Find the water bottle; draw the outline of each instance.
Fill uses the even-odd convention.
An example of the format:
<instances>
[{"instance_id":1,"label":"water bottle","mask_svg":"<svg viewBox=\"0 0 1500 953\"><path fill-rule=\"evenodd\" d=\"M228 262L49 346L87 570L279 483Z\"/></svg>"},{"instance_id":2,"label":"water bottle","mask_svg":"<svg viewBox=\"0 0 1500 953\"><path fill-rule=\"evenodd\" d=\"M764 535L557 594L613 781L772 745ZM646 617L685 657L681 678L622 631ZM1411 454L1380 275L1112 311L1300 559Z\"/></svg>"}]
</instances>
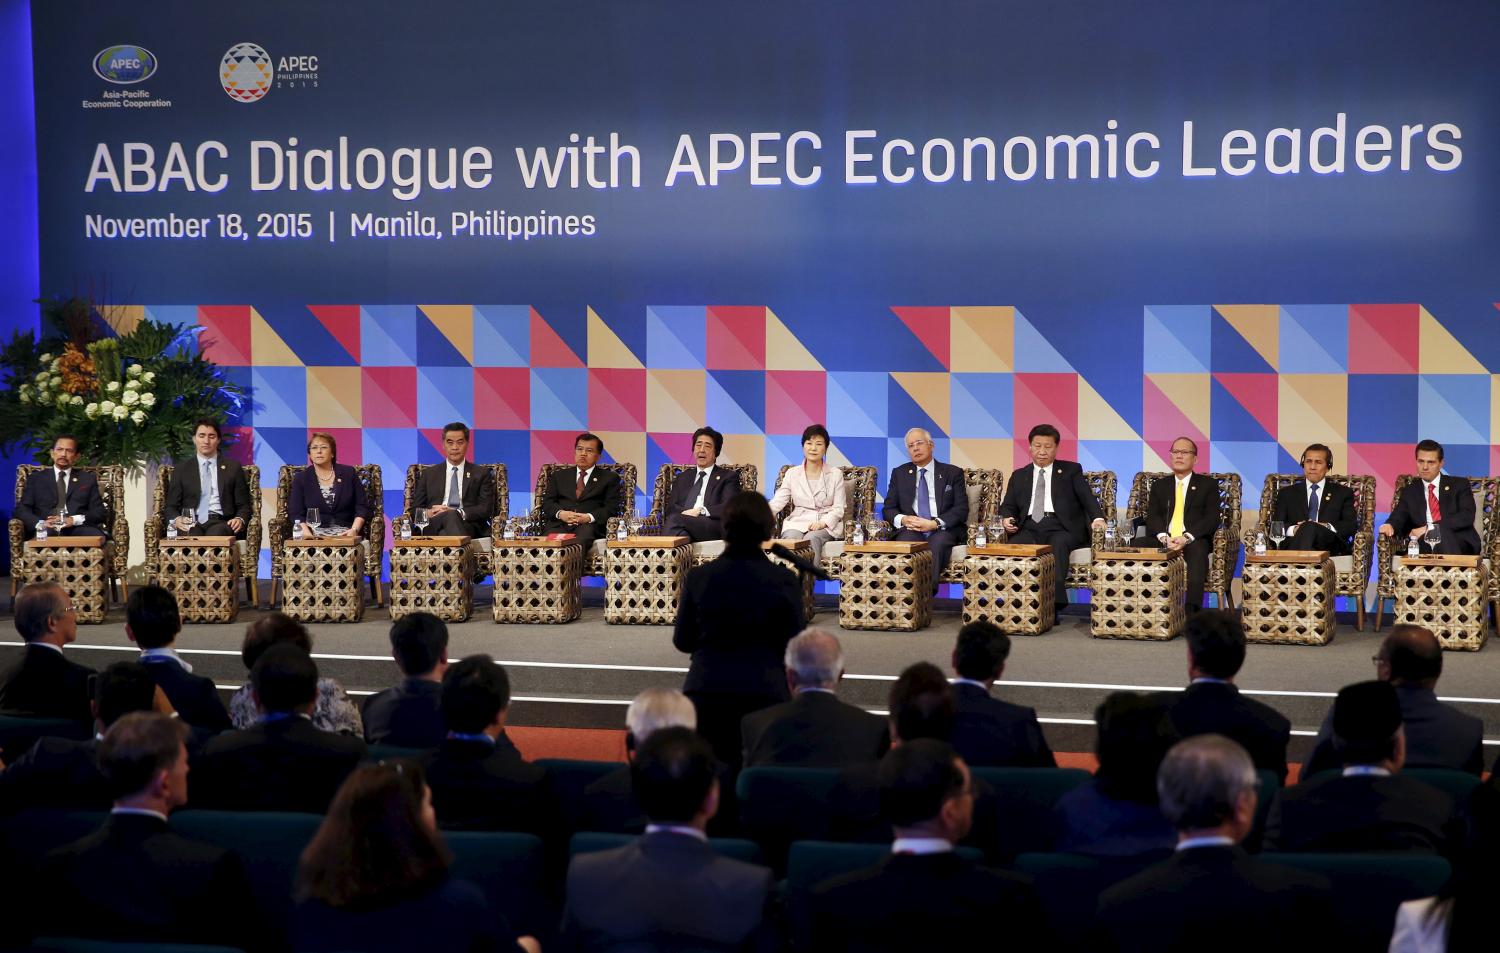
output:
<instances>
[{"instance_id":1,"label":"water bottle","mask_svg":"<svg viewBox=\"0 0 1500 953\"><path fill-rule=\"evenodd\" d=\"M988 537L985 523L982 521L976 525L975 542L976 547L984 547L988 545Z\"/></svg>"},{"instance_id":2,"label":"water bottle","mask_svg":"<svg viewBox=\"0 0 1500 953\"><path fill-rule=\"evenodd\" d=\"M503 539L508 540L515 540L517 535L516 528L516 521L513 519L505 522L503 533Z\"/></svg>"},{"instance_id":3,"label":"water bottle","mask_svg":"<svg viewBox=\"0 0 1500 953\"><path fill-rule=\"evenodd\" d=\"M1267 551L1267 541L1265 533L1261 532L1256 534L1254 546L1255 555L1260 556L1266 555Z\"/></svg>"},{"instance_id":4,"label":"water bottle","mask_svg":"<svg viewBox=\"0 0 1500 953\"><path fill-rule=\"evenodd\" d=\"M47 539L48 533L48 528L45 520L39 520L36 525L35 530L35 536L36 540L41 541Z\"/></svg>"},{"instance_id":5,"label":"water bottle","mask_svg":"<svg viewBox=\"0 0 1500 953\"><path fill-rule=\"evenodd\" d=\"M852 533L852 545L862 545L866 542L865 529L863 521L855 521Z\"/></svg>"},{"instance_id":6,"label":"water bottle","mask_svg":"<svg viewBox=\"0 0 1500 953\"><path fill-rule=\"evenodd\" d=\"M303 526L301 520L296 520L293 525L291 538L294 540L302 540L304 536Z\"/></svg>"},{"instance_id":7,"label":"water bottle","mask_svg":"<svg viewBox=\"0 0 1500 953\"><path fill-rule=\"evenodd\" d=\"M628 539L628 532L625 518L621 518L618 522L615 535L617 540L622 541Z\"/></svg>"},{"instance_id":8,"label":"water bottle","mask_svg":"<svg viewBox=\"0 0 1500 953\"><path fill-rule=\"evenodd\" d=\"M1417 537L1409 537L1407 551L1407 556L1414 559L1420 555L1420 545Z\"/></svg>"},{"instance_id":9,"label":"water bottle","mask_svg":"<svg viewBox=\"0 0 1500 953\"><path fill-rule=\"evenodd\" d=\"M410 540L412 537L412 531L411 520L408 518L403 518L400 523L400 535L402 540Z\"/></svg>"}]
</instances>

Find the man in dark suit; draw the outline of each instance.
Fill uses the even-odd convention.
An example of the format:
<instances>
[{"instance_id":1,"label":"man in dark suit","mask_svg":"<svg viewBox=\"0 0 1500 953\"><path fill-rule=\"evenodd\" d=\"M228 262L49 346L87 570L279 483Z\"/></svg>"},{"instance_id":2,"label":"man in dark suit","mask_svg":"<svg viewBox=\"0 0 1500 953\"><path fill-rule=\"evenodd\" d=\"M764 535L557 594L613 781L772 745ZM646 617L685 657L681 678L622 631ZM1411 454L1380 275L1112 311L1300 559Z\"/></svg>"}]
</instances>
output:
<instances>
[{"instance_id":1,"label":"man in dark suit","mask_svg":"<svg viewBox=\"0 0 1500 953\"><path fill-rule=\"evenodd\" d=\"M637 694L627 709L625 743L626 764L590 783L584 790L583 816L579 830L639 834L648 821L634 793L630 769L640 748L651 735L664 728L679 727L696 730L697 722L696 711L691 700L678 690L666 688L648 688Z\"/></svg>"},{"instance_id":2,"label":"man in dark suit","mask_svg":"<svg viewBox=\"0 0 1500 953\"><path fill-rule=\"evenodd\" d=\"M127 606L126 635L142 649L140 661L163 691L181 719L193 727L212 732L228 730L233 725L212 679L192 674L192 666L178 655L173 647L181 626L178 604L173 593L159 586L143 585L131 590Z\"/></svg>"},{"instance_id":3,"label":"man in dark suit","mask_svg":"<svg viewBox=\"0 0 1500 953\"><path fill-rule=\"evenodd\" d=\"M195 807L232 810L260 810L323 813L346 777L367 754L364 740L319 730L309 719L317 698L318 671L315 662L302 647L284 642L266 649L251 671L252 692L263 715L259 723L247 729L224 732L208 742L198 763L193 802Z\"/></svg>"},{"instance_id":4,"label":"man in dark suit","mask_svg":"<svg viewBox=\"0 0 1500 953\"><path fill-rule=\"evenodd\" d=\"M218 422L205 418L196 422L193 437L196 455L176 461L165 496L162 515L164 525L175 522L179 532L189 535L232 536L244 539L252 508L248 484L242 467L238 462L224 458L220 452L221 434Z\"/></svg>"},{"instance_id":5,"label":"man in dark suit","mask_svg":"<svg viewBox=\"0 0 1500 953\"><path fill-rule=\"evenodd\" d=\"M723 434L705 425L694 432L692 449L695 467L678 474L671 487L665 505L663 531L668 536L687 536L695 542L723 539L724 535L722 523L724 506L741 491L739 472L718 467L716 461L722 449Z\"/></svg>"},{"instance_id":6,"label":"man in dark suit","mask_svg":"<svg viewBox=\"0 0 1500 953\"><path fill-rule=\"evenodd\" d=\"M1168 549L1183 552L1186 565L1186 609L1191 614L1201 609L1209 558L1212 551L1214 534L1221 524L1219 487L1216 479L1193 472L1197 456L1196 442L1186 437L1180 437L1173 441L1171 452L1171 475L1154 481L1148 495L1146 531Z\"/></svg>"},{"instance_id":7,"label":"man in dark suit","mask_svg":"<svg viewBox=\"0 0 1500 953\"><path fill-rule=\"evenodd\" d=\"M1333 918L1331 886L1325 878L1255 859L1239 845L1254 827L1257 786L1253 765L1243 748L1221 735L1205 735L1181 741L1169 752L1158 774L1162 811L1179 832L1173 857L1111 887L1099 896L1096 932L1089 949L1154 953L1195 953L1209 949L1268 950L1289 945L1308 950L1339 948L1330 928Z\"/></svg>"},{"instance_id":8,"label":"man in dark suit","mask_svg":"<svg viewBox=\"0 0 1500 953\"><path fill-rule=\"evenodd\" d=\"M67 592L51 581L25 584L14 600L14 625L25 643L21 656L0 671L0 711L39 717L63 718L90 722L88 678L95 672L64 657L63 647L76 640L76 613Z\"/></svg>"},{"instance_id":9,"label":"man in dark suit","mask_svg":"<svg viewBox=\"0 0 1500 953\"><path fill-rule=\"evenodd\" d=\"M957 856L953 847L969 833L975 812L974 793L967 764L948 745L937 740L917 739L893 748L880 762L878 778L882 811L894 830L891 855L877 865L829 880L815 887L810 903L812 911L812 948L821 951L953 950L974 948L976 939L1002 930L1007 949L1038 950L1047 946L1040 905L1030 880L1015 874L984 868Z\"/></svg>"},{"instance_id":10,"label":"man in dark suit","mask_svg":"<svg viewBox=\"0 0 1500 953\"><path fill-rule=\"evenodd\" d=\"M1474 555L1480 553L1482 546L1475 525L1476 512L1472 489L1466 478L1446 475L1443 471L1444 451L1441 444L1431 439L1419 442L1416 447L1415 460L1419 480L1408 485L1403 489L1388 519L1378 531L1383 536L1400 538L1403 546L1407 537L1423 540L1429 551L1454 555ZM1434 548L1424 541L1428 525L1434 525L1441 530L1440 543Z\"/></svg>"},{"instance_id":11,"label":"man in dark suit","mask_svg":"<svg viewBox=\"0 0 1500 953\"><path fill-rule=\"evenodd\" d=\"M1407 753L1397 692L1388 682L1370 681L1347 686L1337 695L1333 716L1335 751L1344 770L1311 778L1283 791L1267 821L1266 840L1268 849L1311 852L1396 851L1452 854L1454 849L1454 804L1449 794L1400 774Z\"/></svg>"},{"instance_id":12,"label":"man in dark suit","mask_svg":"<svg viewBox=\"0 0 1500 953\"><path fill-rule=\"evenodd\" d=\"M1466 771L1477 776L1483 772L1483 721L1437 699L1435 688L1442 671L1443 649L1431 630L1415 625L1397 624L1384 639L1374 659L1377 679L1393 685L1401 708L1406 767L1441 768ZM1331 708L1324 720L1312 752L1302 768L1301 776L1304 780L1319 772L1340 768L1333 730L1333 712Z\"/></svg>"},{"instance_id":13,"label":"man in dark suit","mask_svg":"<svg viewBox=\"0 0 1500 953\"><path fill-rule=\"evenodd\" d=\"M1056 569L1056 603L1060 608L1067 605L1067 569L1071 550L1088 547L1090 526L1103 525L1104 515L1078 463L1055 459L1061 435L1055 426L1043 424L1031 428L1028 439L1033 464L1013 472L999 511L1009 542L1024 544L1044 544L1052 546Z\"/></svg>"},{"instance_id":14,"label":"man in dark suit","mask_svg":"<svg viewBox=\"0 0 1500 953\"><path fill-rule=\"evenodd\" d=\"M77 438L67 433L54 438L51 454L53 465L52 470L35 473L28 478L13 516L22 522L26 539L34 538L36 522L45 521L49 533L67 536L108 536L108 514L104 505L97 476L73 469L79 454ZM66 502L63 513L59 513L59 500Z\"/></svg>"},{"instance_id":15,"label":"man in dark suit","mask_svg":"<svg viewBox=\"0 0 1500 953\"><path fill-rule=\"evenodd\" d=\"M1055 758L1041 730L1035 710L991 697L992 687L1003 675L1011 644L1010 638L991 622L975 621L960 629L952 657L952 665L957 676L953 682L956 705L956 718L952 738L952 745L967 764L983 767L1056 767Z\"/></svg>"},{"instance_id":16,"label":"man in dark suit","mask_svg":"<svg viewBox=\"0 0 1500 953\"><path fill-rule=\"evenodd\" d=\"M892 469L882 509L882 518L894 528L896 541L926 541L932 551L934 563L934 585L948 563L953 547L966 540L969 505L963 468L933 460L933 442L930 434L922 428L913 428L905 434L905 443L912 463Z\"/></svg>"},{"instance_id":17,"label":"man in dark suit","mask_svg":"<svg viewBox=\"0 0 1500 953\"><path fill-rule=\"evenodd\" d=\"M745 766L835 767L854 762L878 760L889 745L886 723L882 718L839 700L835 692L845 670L842 649L837 637L818 629L808 629L789 641L785 653L786 679L794 700L746 715L741 724Z\"/></svg>"},{"instance_id":18,"label":"man in dark suit","mask_svg":"<svg viewBox=\"0 0 1500 953\"><path fill-rule=\"evenodd\" d=\"M416 612L402 617L392 624L389 634L394 658L404 677L400 684L369 697L363 706L362 716L365 738L369 743L411 748L437 748L447 735L441 704L443 678L448 668L447 652L449 637L445 622L430 613Z\"/></svg>"},{"instance_id":19,"label":"man in dark suit","mask_svg":"<svg viewBox=\"0 0 1500 953\"><path fill-rule=\"evenodd\" d=\"M466 536L474 539L489 538L492 518L496 512L497 500L493 474L489 467L481 467L467 461L471 432L464 422L453 422L445 425L442 436L445 462L424 468L418 475L411 502L413 520L418 509L427 508L429 522L424 533L431 535Z\"/></svg>"},{"instance_id":20,"label":"man in dark suit","mask_svg":"<svg viewBox=\"0 0 1500 953\"><path fill-rule=\"evenodd\" d=\"M449 731L446 740L436 750L422 757L439 825L451 829L518 831L546 835L552 831L555 815L549 799L548 776L546 770L526 761L504 731L511 696L507 672L488 655L471 655L450 666L443 677L442 710Z\"/></svg>"},{"instance_id":21,"label":"man in dark suit","mask_svg":"<svg viewBox=\"0 0 1500 953\"><path fill-rule=\"evenodd\" d=\"M1159 692L1152 700L1163 707L1182 738L1211 733L1223 734L1247 749L1257 769L1272 770L1284 784L1287 771L1286 752L1291 728L1289 720L1271 707L1241 694L1233 680L1245 660L1246 647L1244 631L1236 615L1223 611L1205 611L1190 618L1186 630L1190 684L1183 692Z\"/></svg>"},{"instance_id":22,"label":"man in dark suit","mask_svg":"<svg viewBox=\"0 0 1500 953\"><path fill-rule=\"evenodd\" d=\"M604 537L608 519L619 514L623 487L618 474L597 467L605 448L602 439L591 433L582 433L575 438L575 468L554 470L540 503L546 520L545 531L549 533L573 533L583 542L585 556L596 541Z\"/></svg>"},{"instance_id":23,"label":"man in dark suit","mask_svg":"<svg viewBox=\"0 0 1500 953\"><path fill-rule=\"evenodd\" d=\"M1352 537L1359 527L1353 490L1325 479L1333 464L1332 450L1323 444L1312 444L1304 450L1301 461L1305 478L1281 489L1275 499L1271 520L1283 523L1288 536L1278 548L1293 551L1324 551L1336 556L1350 554Z\"/></svg>"},{"instance_id":24,"label":"man in dark suit","mask_svg":"<svg viewBox=\"0 0 1500 953\"><path fill-rule=\"evenodd\" d=\"M574 856L569 866L561 937L564 949L579 951L626 949L709 949L769 952L778 949L778 938L766 911L773 894L774 877L770 869L719 856L707 842L705 828L719 808L719 785L713 752L706 742L686 727L667 727L654 732L639 748L631 768L635 791L650 822L643 837L621 848Z\"/></svg>"}]
</instances>

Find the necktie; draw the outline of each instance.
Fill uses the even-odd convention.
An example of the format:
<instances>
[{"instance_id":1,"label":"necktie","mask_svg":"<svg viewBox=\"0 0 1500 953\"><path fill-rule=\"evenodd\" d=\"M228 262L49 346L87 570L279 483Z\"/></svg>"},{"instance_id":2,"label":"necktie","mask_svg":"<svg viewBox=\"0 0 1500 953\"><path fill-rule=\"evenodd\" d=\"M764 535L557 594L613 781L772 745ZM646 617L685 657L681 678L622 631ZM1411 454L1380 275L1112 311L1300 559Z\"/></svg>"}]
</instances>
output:
<instances>
[{"instance_id":1,"label":"necktie","mask_svg":"<svg viewBox=\"0 0 1500 953\"><path fill-rule=\"evenodd\" d=\"M1319 487L1315 484L1312 488L1308 506L1308 521L1314 523L1318 522L1319 505Z\"/></svg>"},{"instance_id":2,"label":"necktie","mask_svg":"<svg viewBox=\"0 0 1500 953\"><path fill-rule=\"evenodd\" d=\"M67 495L67 476L65 471L59 471L57 481L57 506L59 510L66 511Z\"/></svg>"},{"instance_id":3,"label":"necktie","mask_svg":"<svg viewBox=\"0 0 1500 953\"><path fill-rule=\"evenodd\" d=\"M703 491L708 471L699 468L697 477L694 484L691 498L692 504L691 508L696 508L698 500Z\"/></svg>"},{"instance_id":4,"label":"necktie","mask_svg":"<svg viewBox=\"0 0 1500 953\"><path fill-rule=\"evenodd\" d=\"M1046 470L1037 470L1034 479L1035 484L1030 516L1033 522L1041 522L1045 515L1045 486Z\"/></svg>"},{"instance_id":5,"label":"necktie","mask_svg":"<svg viewBox=\"0 0 1500 953\"><path fill-rule=\"evenodd\" d=\"M461 495L458 472L458 467L450 467L450 478L446 505L457 508L460 504L460 499Z\"/></svg>"},{"instance_id":6,"label":"necktie","mask_svg":"<svg viewBox=\"0 0 1500 953\"><path fill-rule=\"evenodd\" d=\"M206 524L208 520L213 483L213 462L205 459L202 463L202 474L200 482L200 498L196 514L196 520L199 525Z\"/></svg>"},{"instance_id":7,"label":"necktie","mask_svg":"<svg viewBox=\"0 0 1500 953\"><path fill-rule=\"evenodd\" d=\"M1175 499L1173 511L1168 530L1169 535L1174 538L1185 534L1185 497L1187 482L1174 479L1175 487Z\"/></svg>"},{"instance_id":8,"label":"necktie","mask_svg":"<svg viewBox=\"0 0 1500 953\"><path fill-rule=\"evenodd\" d=\"M932 516L928 485L926 477L926 467L918 468L917 495L916 508L918 516L929 520Z\"/></svg>"},{"instance_id":9,"label":"necktie","mask_svg":"<svg viewBox=\"0 0 1500 953\"><path fill-rule=\"evenodd\" d=\"M580 500L584 494L585 488L584 470L580 468L578 472L575 491L575 500Z\"/></svg>"},{"instance_id":10,"label":"necktie","mask_svg":"<svg viewBox=\"0 0 1500 953\"><path fill-rule=\"evenodd\" d=\"M1428 504L1432 523L1438 523L1441 519L1441 512L1437 496L1435 491L1434 484L1430 483L1427 485L1428 497Z\"/></svg>"}]
</instances>

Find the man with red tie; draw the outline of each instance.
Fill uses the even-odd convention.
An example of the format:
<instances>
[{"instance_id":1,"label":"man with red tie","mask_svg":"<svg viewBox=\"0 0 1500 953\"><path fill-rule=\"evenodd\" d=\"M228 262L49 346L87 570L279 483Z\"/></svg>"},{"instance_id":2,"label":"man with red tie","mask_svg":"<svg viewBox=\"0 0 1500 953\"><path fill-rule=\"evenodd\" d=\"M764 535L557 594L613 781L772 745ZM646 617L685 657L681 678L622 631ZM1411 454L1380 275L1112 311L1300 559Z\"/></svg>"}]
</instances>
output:
<instances>
[{"instance_id":1,"label":"man with red tie","mask_svg":"<svg viewBox=\"0 0 1500 953\"><path fill-rule=\"evenodd\" d=\"M621 481L617 474L597 467L604 450L603 439L591 433L582 433L575 438L575 467L554 470L543 496L542 507L548 533L573 533L581 539L587 553L595 541L603 537L608 518L619 514L622 491Z\"/></svg>"},{"instance_id":2,"label":"man with red tie","mask_svg":"<svg viewBox=\"0 0 1500 953\"><path fill-rule=\"evenodd\" d=\"M1444 449L1438 442L1428 439L1416 444L1415 458L1418 480L1403 489L1387 521L1380 528L1381 535L1424 539L1428 526L1437 526L1441 531L1439 544L1435 547L1428 545L1428 550L1451 555L1474 555L1480 552L1481 544L1475 525L1476 506L1469 480L1443 473Z\"/></svg>"}]
</instances>

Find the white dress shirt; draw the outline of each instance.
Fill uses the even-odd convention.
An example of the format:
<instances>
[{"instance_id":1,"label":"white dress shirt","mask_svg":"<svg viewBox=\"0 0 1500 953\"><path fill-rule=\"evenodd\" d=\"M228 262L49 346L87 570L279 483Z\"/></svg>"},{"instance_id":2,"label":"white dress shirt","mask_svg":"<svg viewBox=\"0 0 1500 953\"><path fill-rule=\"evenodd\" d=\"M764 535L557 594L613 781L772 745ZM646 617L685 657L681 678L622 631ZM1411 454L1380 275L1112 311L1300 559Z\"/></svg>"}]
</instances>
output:
<instances>
[{"instance_id":1,"label":"white dress shirt","mask_svg":"<svg viewBox=\"0 0 1500 953\"><path fill-rule=\"evenodd\" d=\"M915 486L920 486L925 473L930 510L933 518L937 523L940 530L946 526L938 516L939 508L936 495L935 476L935 467L933 461L916 467ZM896 519L896 528L903 528L903 522L908 515L915 516L916 512L911 514L899 514Z\"/></svg>"},{"instance_id":2,"label":"white dress shirt","mask_svg":"<svg viewBox=\"0 0 1500 953\"><path fill-rule=\"evenodd\" d=\"M702 487L689 510L705 510L704 501L716 465L712 464L706 468L694 468L698 471L693 476L694 481L698 481L698 473L703 475Z\"/></svg>"},{"instance_id":3,"label":"white dress shirt","mask_svg":"<svg viewBox=\"0 0 1500 953\"><path fill-rule=\"evenodd\" d=\"M59 477L66 479L65 489L70 493L76 481L72 468L65 470L54 466L54 472L53 483L56 484ZM66 514L65 519L70 520L74 526L82 526L85 518L83 514ZM65 496L57 502L66 512L67 500Z\"/></svg>"},{"instance_id":4,"label":"white dress shirt","mask_svg":"<svg viewBox=\"0 0 1500 953\"><path fill-rule=\"evenodd\" d=\"M935 837L912 837L902 838L898 837L893 840L891 853L898 854L927 855L953 852L954 848L952 843L946 839Z\"/></svg>"},{"instance_id":5,"label":"white dress shirt","mask_svg":"<svg viewBox=\"0 0 1500 953\"><path fill-rule=\"evenodd\" d=\"M208 481L208 486L204 487L200 486L200 494L205 494L208 501L208 513L224 515L221 503L217 477L218 469L218 457L206 458L199 455L196 459L196 464L201 484L205 464L208 464L213 478Z\"/></svg>"},{"instance_id":6,"label":"white dress shirt","mask_svg":"<svg viewBox=\"0 0 1500 953\"><path fill-rule=\"evenodd\" d=\"M586 488L595 467L590 467L585 470L579 470L579 476ZM593 514L583 513L588 519L589 524L594 522Z\"/></svg>"}]
</instances>

